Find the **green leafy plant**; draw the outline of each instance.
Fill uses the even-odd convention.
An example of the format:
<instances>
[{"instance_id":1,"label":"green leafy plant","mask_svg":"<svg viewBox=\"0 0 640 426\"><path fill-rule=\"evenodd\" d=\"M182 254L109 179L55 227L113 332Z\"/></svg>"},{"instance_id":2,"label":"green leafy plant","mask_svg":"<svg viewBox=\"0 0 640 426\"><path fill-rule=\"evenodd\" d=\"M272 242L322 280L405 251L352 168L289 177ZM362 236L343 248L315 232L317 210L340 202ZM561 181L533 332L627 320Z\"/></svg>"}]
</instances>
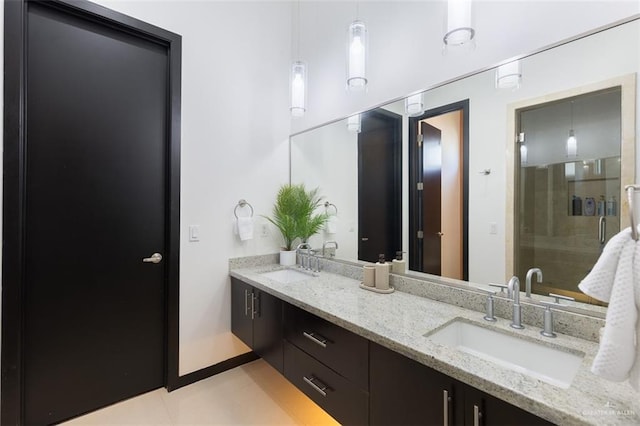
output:
<instances>
[{"instance_id":1,"label":"green leafy plant","mask_svg":"<svg viewBox=\"0 0 640 426\"><path fill-rule=\"evenodd\" d=\"M303 242L307 242L311 236L319 232L328 220L328 215L325 213L314 214L315 210L320 207L323 197L319 195L319 189L317 188L307 191L304 187L304 185L300 185L301 187L300 192L301 204L300 208L302 212L298 222L298 236Z\"/></svg>"},{"instance_id":2,"label":"green leafy plant","mask_svg":"<svg viewBox=\"0 0 640 426\"><path fill-rule=\"evenodd\" d=\"M279 189L273 209L272 217L264 217L275 225L279 230L282 235L284 242L283 250L289 251L294 249L294 243L297 238L306 243L307 239L316 233L323 227L326 222L328 217L325 213L317 214L313 212L320 206L322 199L318 194L318 188L308 191L303 184L294 185L286 184Z\"/></svg>"}]
</instances>

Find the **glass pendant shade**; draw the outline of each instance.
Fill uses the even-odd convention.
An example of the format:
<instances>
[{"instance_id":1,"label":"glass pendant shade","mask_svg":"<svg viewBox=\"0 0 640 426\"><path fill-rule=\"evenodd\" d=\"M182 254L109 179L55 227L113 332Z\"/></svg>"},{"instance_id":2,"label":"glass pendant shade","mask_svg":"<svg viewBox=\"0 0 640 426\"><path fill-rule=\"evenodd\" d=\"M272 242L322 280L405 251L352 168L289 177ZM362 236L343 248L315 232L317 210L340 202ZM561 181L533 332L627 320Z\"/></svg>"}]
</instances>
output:
<instances>
[{"instance_id":1,"label":"glass pendant shade","mask_svg":"<svg viewBox=\"0 0 640 426\"><path fill-rule=\"evenodd\" d=\"M347 118L347 127L349 131L357 133L360 133L361 129L361 119L360 114L356 114Z\"/></svg>"},{"instance_id":2,"label":"glass pendant shade","mask_svg":"<svg viewBox=\"0 0 640 426\"><path fill-rule=\"evenodd\" d=\"M420 115L424 112L424 108L423 95L422 93L413 95L406 98L405 105L405 110L408 116L416 116Z\"/></svg>"},{"instance_id":3,"label":"glass pendant shade","mask_svg":"<svg viewBox=\"0 0 640 426\"><path fill-rule=\"evenodd\" d=\"M366 77L366 60L367 34L364 22L356 20L349 26L348 37L348 58L347 85L350 90L361 90L365 88L368 81Z\"/></svg>"},{"instance_id":4,"label":"glass pendant shade","mask_svg":"<svg viewBox=\"0 0 640 426\"><path fill-rule=\"evenodd\" d=\"M515 61L499 66L496 71L495 78L495 84L496 88L503 89L516 89L520 87L521 79L522 75L520 61Z\"/></svg>"},{"instance_id":5,"label":"glass pendant shade","mask_svg":"<svg viewBox=\"0 0 640 426\"><path fill-rule=\"evenodd\" d=\"M471 12L472 0L448 0L447 15L447 31L443 38L444 44L447 46L461 46L471 41L475 35L475 31L472 26L471 19Z\"/></svg>"},{"instance_id":6,"label":"glass pendant shade","mask_svg":"<svg viewBox=\"0 0 640 426\"><path fill-rule=\"evenodd\" d=\"M567 157L570 158L576 158L577 156L577 140L573 129L571 129L569 133L569 137L567 138L566 145L566 149Z\"/></svg>"},{"instance_id":7,"label":"glass pendant shade","mask_svg":"<svg viewBox=\"0 0 640 426\"><path fill-rule=\"evenodd\" d=\"M306 70L306 66L303 62L297 61L293 63L291 70L291 102L290 111L292 117L302 117L306 111L306 106L305 102L306 98L306 76L307 78Z\"/></svg>"}]
</instances>

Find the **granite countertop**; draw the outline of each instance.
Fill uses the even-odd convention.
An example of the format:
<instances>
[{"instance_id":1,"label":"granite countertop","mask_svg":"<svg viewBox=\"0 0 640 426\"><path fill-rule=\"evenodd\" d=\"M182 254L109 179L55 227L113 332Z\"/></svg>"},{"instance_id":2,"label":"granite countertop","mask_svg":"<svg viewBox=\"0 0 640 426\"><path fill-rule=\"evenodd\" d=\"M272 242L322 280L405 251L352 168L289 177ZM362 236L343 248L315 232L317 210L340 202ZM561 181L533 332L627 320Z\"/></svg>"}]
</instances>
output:
<instances>
[{"instance_id":1,"label":"granite countertop","mask_svg":"<svg viewBox=\"0 0 640 426\"><path fill-rule=\"evenodd\" d=\"M591 374L590 367L598 348L597 343L560 334L554 340L540 336L538 327L525 325L525 330L512 330L509 320L500 318L494 323L484 322L482 313L398 291L390 294L379 294L358 288L360 281L324 271L319 276L296 282L285 284L263 277L261 273L282 268L279 264L231 269L230 275L243 280L264 291L368 339L545 419L560 425L640 425L640 395L627 383L614 383ZM561 388L452 348L437 344L423 336L457 318L461 318L481 326L496 329L531 340L585 354L579 371L568 389Z\"/></svg>"}]
</instances>

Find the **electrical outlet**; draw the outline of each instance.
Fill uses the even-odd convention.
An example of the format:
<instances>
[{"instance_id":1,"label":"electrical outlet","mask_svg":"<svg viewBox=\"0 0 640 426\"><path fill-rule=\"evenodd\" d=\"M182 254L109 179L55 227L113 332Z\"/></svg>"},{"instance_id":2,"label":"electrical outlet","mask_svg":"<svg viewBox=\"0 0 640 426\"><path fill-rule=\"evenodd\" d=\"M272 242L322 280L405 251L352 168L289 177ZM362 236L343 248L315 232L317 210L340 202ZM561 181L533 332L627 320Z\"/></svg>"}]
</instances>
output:
<instances>
[{"instance_id":1,"label":"electrical outlet","mask_svg":"<svg viewBox=\"0 0 640 426\"><path fill-rule=\"evenodd\" d=\"M260 237L264 238L268 237L269 233L269 227L267 223L263 223L265 224L262 224L261 233Z\"/></svg>"},{"instance_id":2,"label":"electrical outlet","mask_svg":"<svg viewBox=\"0 0 640 426\"><path fill-rule=\"evenodd\" d=\"M495 222L490 222L490 226L489 233L490 234L494 235L497 234L497 223Z\"/></svg>"}]
</instances>

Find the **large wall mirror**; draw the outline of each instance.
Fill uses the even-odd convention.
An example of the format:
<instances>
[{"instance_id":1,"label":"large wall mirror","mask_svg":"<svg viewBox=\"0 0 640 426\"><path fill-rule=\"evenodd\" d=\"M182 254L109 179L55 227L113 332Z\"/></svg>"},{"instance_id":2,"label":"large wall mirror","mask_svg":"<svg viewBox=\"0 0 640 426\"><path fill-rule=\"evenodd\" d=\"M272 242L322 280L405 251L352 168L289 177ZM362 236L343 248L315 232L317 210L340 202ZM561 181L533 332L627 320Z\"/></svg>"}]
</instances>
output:
<instances>
[{"instance_id":1,"label":"large wall mirror","mask_svg":"<svg viewBox=\"0 0 640 426\"><path fill-rule=\"evenodd\" d=\"M381 253L389 260L400 254L408 261L408 273L425 273L476 284L503 283L514 273L524 282L527 270L536 267L543 271L542 283L534 282L533 294L563 293L586 303L594 302L580 295L577 284L590 270L607 240L629 224L623 186L635 181L637 104L636 75L640 67L640 21L635 19L531 55L499 69L511 77L509 88L497 88L497 68L487 70L380 107L291 136L291 183L303 183L309 187L318 187L328 202L326 211L334 217L325 231L311 239L314 247L330 239L339 242L336 258L352 261L376 261Z\"/></svg>"}]
</instances>

